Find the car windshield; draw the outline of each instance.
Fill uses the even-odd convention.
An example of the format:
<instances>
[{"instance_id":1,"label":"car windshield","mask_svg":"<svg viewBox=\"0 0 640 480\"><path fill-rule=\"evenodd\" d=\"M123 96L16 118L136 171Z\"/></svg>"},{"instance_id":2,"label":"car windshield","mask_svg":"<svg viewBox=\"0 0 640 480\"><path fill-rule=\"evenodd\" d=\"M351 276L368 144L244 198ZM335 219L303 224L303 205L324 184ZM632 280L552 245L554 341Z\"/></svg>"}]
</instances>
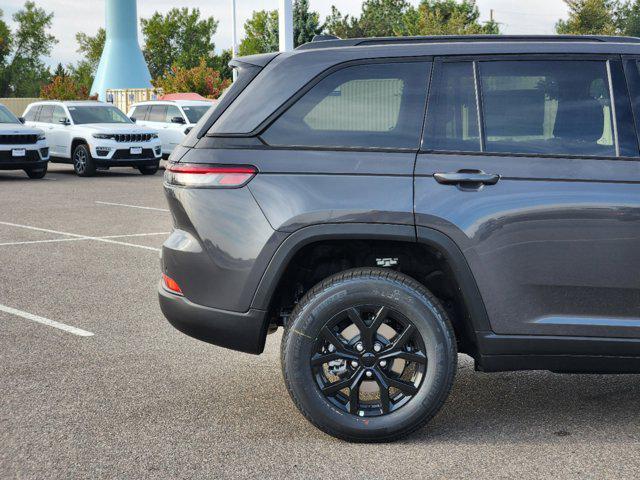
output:
<instances>
[{"instance_id":1,"label":"car windshield","mask_svg":"<svg viewBox=\"0 0 640 480\"><path fill-rule=\"evenodd\" d=\"M101 124L106 123L110 124L115 123L133 123L125 114L115 107L109 106L71 106L68 108L74 123L78 125L83 124Z\"/></svg>"},{"instance_id":2,"label":"car windshield","mask_svg":"<svg viewBox=\"0 0 640 480\"><path fill-rule=\"evenodd\" d=\"M13 124L20 123L18 119L3 105L0 105L0 124Z\"/></svg>"},{"instance_id":3,"label":"car windshield","mask_svg":"<svg viewBox=\"0 0 640 480\"><path fill-rule=\"evenodd\" d=\"M184 106L183 109L190 123L197 123L202 117L212 106L200 105L196 106Z\"/></svg>"}]
</instances>

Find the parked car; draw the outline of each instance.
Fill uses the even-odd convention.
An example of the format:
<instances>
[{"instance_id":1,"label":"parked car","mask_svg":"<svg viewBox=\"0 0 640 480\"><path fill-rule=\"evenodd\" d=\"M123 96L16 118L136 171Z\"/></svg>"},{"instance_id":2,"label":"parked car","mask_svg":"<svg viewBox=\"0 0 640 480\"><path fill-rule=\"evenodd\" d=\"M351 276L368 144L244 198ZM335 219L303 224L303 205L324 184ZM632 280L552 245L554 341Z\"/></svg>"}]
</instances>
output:
<instances>
[{"instance_id":1,"label":"parked car","mask_svg":"<svg viewBox=\"0 0 640 480\"><path fill-rule=\"evenodd\" d=\"M284 326L281 355L285 383L297 407L314 425L333 436L352 441L390 441L422 427L440 410L453 384L458 352L472 356L477 369L486 372L538 369L560 372L640 372L640 278L634 266L640 264L640 148L640 39L596 37L434 37L333 40L309 43L292 52L234 59L239 77L227 95L173 154L165 176L165 189L176 227L163 246L160 303L165 316L178 330L215 345L257 354L263 351L266 334Z\"/></svg>"},{"instance_id":2,"label":"parked car","mask_svg":"<svg viewBox=\"0 0 640 480\"><path fill-rule=\"evenodd\" d=\"M49 150L44 132L40 129L26 127L8 108L0 104L0 170L23 170L31 179L40 179L46 176L49 157Z\"/></svg>"},{"instance_id":3,"label":"parked car","mask_svg":"<svg viewBox=\"0 0 640 480\"><path fill-rule=\"evenodd\" d=\"M105 170L111 167L135 167L144 175L152 175L157 172L162 152L158 132L152 128L138 126L117 108L106 103L94 101L44 101L30 104L24 112L24 117L27 125L44 129L50 144L52 162L73 164L76 174L83 177L93 176L97 169Z\"/></svg>"},{"instance_id":4,"label":"parked car","mask_svg":"<svg viewBox=\"0 0 640 480\"><path fill-rule=\"evenodd\" d=\"M139 125L156 129L159 133L162 142L163 158L167 158L172 152L185 138L198 121L202 118L213 105L211 101L177 100L172 101L150 101L137 103L132 105L128 114Z\"/></svg>"}]
</instances>

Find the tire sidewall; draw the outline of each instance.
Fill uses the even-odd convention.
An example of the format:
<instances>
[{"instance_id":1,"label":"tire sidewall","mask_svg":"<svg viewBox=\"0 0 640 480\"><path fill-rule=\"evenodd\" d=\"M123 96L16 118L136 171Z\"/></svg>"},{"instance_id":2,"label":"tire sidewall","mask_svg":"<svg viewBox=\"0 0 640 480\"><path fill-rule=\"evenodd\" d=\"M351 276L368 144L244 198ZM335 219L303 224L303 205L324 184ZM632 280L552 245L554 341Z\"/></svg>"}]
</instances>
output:
<instances>
[{"instance_id":1,"label":"tire sidewall","mask_svg":"<svg viewBox=\"0 0 640 480\"><path fill-rule=\"evenodd\" d=\"M311 416L311 420L322 429L343 436L364 440L391 437L422 423L435 414L448 394L456 366L455 343L451 330L441 308L424 294L402 283L380 278L369 278L365 277L339 282L324 290L305 303L293 320L283 351L283 366L294 400L301 403ZM418 392L408 403L392 413L377 417L359 417L348 413L331 404L320 391L313 376L310 360L320 329L336 314L351 306L362 305L373 303L383 305L402 313L415 325L424 342L428 360L426 373Z\"/></svg>"}]
</instances>

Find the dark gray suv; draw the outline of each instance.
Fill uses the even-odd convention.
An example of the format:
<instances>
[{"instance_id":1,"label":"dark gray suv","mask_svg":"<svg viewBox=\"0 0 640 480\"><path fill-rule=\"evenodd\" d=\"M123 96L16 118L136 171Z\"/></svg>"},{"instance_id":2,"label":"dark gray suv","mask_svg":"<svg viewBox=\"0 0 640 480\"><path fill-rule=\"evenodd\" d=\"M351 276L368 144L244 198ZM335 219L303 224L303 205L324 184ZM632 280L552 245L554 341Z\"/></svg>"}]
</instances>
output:
<instances>
[{"instance_id":1,"label":"dark gray suv","mask_svg":"<svg viewBox=\"0 0 640 480\"><path fill-rule=\"evenodd\" d=\"M288 53L244 57L232 62L240 76L215 110L201 121L171 157L164 184L176 228L163 246L160 302L164 314L178 330L212 344L256 354L263 352L266 334L283 326L282 365L286 385L297 407L318 429L350 441L390 441L421 427L441 409L455 377L457 353L470 354L481 372L542 369L558 372L640 372L640 202L640 39L608 37L412 37L315 41Z\"/></svg>"}]
</instances>

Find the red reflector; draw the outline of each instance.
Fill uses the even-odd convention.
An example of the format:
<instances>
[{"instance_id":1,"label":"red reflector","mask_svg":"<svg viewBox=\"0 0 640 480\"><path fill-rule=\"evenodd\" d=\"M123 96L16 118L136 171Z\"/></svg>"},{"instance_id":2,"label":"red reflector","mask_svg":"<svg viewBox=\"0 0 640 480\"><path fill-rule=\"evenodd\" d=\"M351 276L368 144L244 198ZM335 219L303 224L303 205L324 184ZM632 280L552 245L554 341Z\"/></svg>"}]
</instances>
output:
<instances>
[{"instance_id":1,"label":"red reflector","mask_svg":"<svg viewBox=\"0 0 640 480\"><path fill-rule=\"evenodd\" d=\"M182 295L183 293L176 281L174 280L170 277L163 273L162 276L163 282L165 287L170 291L177 294Z\"/></svg>"},{"instance_id":2,"label":"red reflector","mask_svg":"<svg viewBox=\"0 0 640 480\"><path fill-rule=\"evenodd\" d=\"M165 181L170 184L190 187L209 188L234 188L241 187L247 184L258 172L256 168L252 166L198 165L200 164L184 164L174 163L167 166L165 174Z\"/></svg>"}]
</instances>

